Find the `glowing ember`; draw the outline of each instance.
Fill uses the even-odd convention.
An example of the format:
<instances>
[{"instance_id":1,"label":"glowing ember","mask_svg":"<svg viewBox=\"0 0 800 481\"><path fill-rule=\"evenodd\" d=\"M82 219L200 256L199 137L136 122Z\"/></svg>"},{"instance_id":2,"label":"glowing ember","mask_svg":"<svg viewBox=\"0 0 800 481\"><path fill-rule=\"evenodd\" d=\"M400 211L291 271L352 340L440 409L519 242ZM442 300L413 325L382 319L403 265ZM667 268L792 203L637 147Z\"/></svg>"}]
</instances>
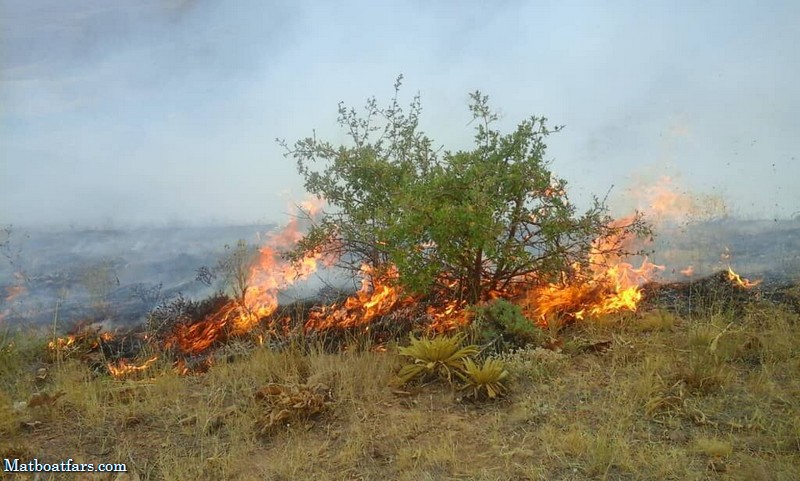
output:
<instances>
[{"instance_id":1,"label":"glowing ember","mask_svg":"<svg viewBox=\"0 0 800 481\"><path fill-rule=\"evenodd\" d=\"M142 363L137 365L135 364L130 364L124 359L119 360L117 364L109 363L106 365L109 372L113 377L120 378L136 373L142 372L146 370L154 363L158 360L158 356L153 356Z\"/></svg>"},{"instance_id":2,"label":"glowing ember","mask_svg":"<svg viewBox=\"0 0 800 481\"><path fill-rule=\"evenodd\" d=\"M469 324L473 317L473 312L466 309L466 302L454 300L447 303L444 307L428 306L426 313L431 317L432 322L429 328L433 331L441 332L451 330Z\"/></svg>"},{"instance_id":3,"label":"glowing ember","mask_svg":"<svg viewBox=\"0 0 800 481\"><path fill-rule=\"evenodd\" d=\"M690 277L694 275L694 269L691 265L686 268L678 272L687 277Z\"/></svg>"}]
</instances>

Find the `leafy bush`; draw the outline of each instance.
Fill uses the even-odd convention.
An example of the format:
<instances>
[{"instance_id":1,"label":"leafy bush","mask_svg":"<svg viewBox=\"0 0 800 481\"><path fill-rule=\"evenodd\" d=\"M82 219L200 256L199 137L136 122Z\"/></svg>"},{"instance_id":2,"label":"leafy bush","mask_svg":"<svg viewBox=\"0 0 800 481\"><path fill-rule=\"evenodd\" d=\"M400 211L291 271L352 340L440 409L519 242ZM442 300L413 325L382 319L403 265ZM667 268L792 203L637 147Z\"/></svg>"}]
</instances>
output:
<instances>
[{"instance_id":1,"label":"leafy bush","mask_svg":"<svg viewBox=\"0 0 800 481\"><path fill-rule=\"evenodd\" d=\"M587 212L579 215L566 195L566 182L552 174L545 156L547 137L562 128L548 128L546 118L533 116L519 123L513 132L504 134L493 128L499 117L490 109L488 97L477 91L471 94L469 108L476 126L474 149L466 151L442 151L420 128L421 105L419 96L414 97L406 113L397 100L402 77L395 83L395 96L387 107L379 107L374 97L367 102L364 116L340 103L338 122L351 138L349 145L336 145L313 136L295 142L292 146L281 140L287 155L295 159L307 191L326 200L332 208L300 241L290 257L297 261L312 253L339 259L340 266L357 272L363 263L380 270L390 264L398 267L400 285L418 294L438 291L474 303L526 276L535 274L539 280L556 280L573 271L575 263L586 265L593 241L600 237L649 234L649 229L638 215L625 225L611 224L605 205L596 199ZM621 254L622 245L611 245L608 254Z\"/></svg>"}]
</instances>

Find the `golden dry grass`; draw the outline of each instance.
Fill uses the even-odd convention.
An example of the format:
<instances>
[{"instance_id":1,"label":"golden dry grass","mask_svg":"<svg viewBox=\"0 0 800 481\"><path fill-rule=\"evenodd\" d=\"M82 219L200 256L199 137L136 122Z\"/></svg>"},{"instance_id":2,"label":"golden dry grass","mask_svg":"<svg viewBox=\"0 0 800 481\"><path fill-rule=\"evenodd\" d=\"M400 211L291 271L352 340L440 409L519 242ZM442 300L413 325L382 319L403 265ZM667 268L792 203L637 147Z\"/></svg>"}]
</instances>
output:
<instances>
[{"instance_id":1,"label":"golden dry grass","mask_svg":"<svg viewBox=\"0 0 800 481\"><path fill-rule=\"evenodd\" d=\"M124 462L131 468L129 480L293 480L297 479L500 480L666 479L681 480L800 480L800 325L797 314L772 306L759 304L738 317L722 315L688 321L662 311L615 317L570 327L562 331L564 353L531 348L502 356L511 375L508 397L494 402L469 402L445 383L398 389L392 380L403 361L393 346L386 353L358 350L337 354L297 348L278 353L262 347L213 366L207 374L181 377L167 364L159 364L138 379L121 381L98 375L77 360L45 365L34 355L43 343L20 342L5 351L0 368L0 456L25 459ZM260 429L269 408L255 393L269 383L285 386L327 385L332 403L315 416L290 416L270 430ZM63 394L58 400L31 407L19 407L36 393ZM40 368L48 368L43 380Z\"/></svg>"}]
</instances>

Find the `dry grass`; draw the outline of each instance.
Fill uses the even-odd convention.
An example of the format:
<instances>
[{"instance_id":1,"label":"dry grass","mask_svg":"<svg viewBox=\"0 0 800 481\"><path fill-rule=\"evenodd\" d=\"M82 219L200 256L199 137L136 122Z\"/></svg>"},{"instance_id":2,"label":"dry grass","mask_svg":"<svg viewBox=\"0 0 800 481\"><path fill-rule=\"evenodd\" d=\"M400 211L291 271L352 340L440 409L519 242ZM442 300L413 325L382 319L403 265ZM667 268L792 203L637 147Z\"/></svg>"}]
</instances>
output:
<instances>
[{"instance_id":1,"label":"dry grass","mask_svg":"<svg viewBox=\"0 0 800 481\"><path fill-rule=\"evenodd\" d=\"M140 480L236 479L240 480L349 479L442 480L642 479L797 480L800 476L800 327L797 314L765 305L753 307L738 318L721 314L701 319L681 319L665 312L644 313L570 327L561 332L565 348L561 354L541 349L522 350L503 357L510 374L509 397L493 402L468 402L444 382L398 390L393 380L403 362L393 346L386 353L357 350L338 354L296 349L279 352L261 348L215 364L206 375L178 377L169 365L159 364L138 379L121 381L97 374L76 360L48 365L46 378L40 380L42 363L33 354L42 345L25 340L0 356L0 454L4 457L127 463ZM256 394L267 385L284 386L291 394L318 384L326 386L325 405L262 427L276 401ZM19 401L30 401L35 393L46 393L56 401L20 408Z\"/></svg>"}]
</instances>

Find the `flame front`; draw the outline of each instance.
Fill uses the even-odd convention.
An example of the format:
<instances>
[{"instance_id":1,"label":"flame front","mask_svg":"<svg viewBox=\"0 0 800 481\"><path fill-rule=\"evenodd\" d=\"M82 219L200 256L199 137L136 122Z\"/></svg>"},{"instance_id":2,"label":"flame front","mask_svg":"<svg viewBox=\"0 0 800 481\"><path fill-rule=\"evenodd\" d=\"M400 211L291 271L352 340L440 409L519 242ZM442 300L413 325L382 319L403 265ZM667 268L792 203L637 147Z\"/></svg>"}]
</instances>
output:
<instances>
[{"instance_id":1,"label":"flame front","mask_svg":"<svg viewBox=\"0 0 800 481\"><path fill-rule=\"evenodd\" d=\"M599 316L626 310L635 312L642 297L640 286L651 280L656 273L664 270L664 266L653 264L645 256L638 268L629 262L619 253L635 250L636 237L620 229L634 220L632 216L613 221L609 226L612 230L612 234L594 240L590 250L588 272L576 264L568 282L535 285L528 290L522 301L524 312L541 326L546 326L551 318L559 316L580 320L590 316Z\"/></svg>"},{"instance_id":2,"label":"flame front","mask_svg":"<svg viewBox=\"0 0 800 481\"><path fill-rule=\"evenodd\" d=\"M646 256L635 266L625 253L641 251L640 239L625 228L637 219L632 216L612 221L609 234L594 240L586 264L572 266L567 278L561 282L545 282L533 277L526 277L504 292L493 292L486 296L490 299L501 297L514 299L521 305L526 316L542 327L558 316L573 321L625 311L636 311L643 296L641 287L666 268L649 261ZM249 273L248 288L240 299L230 301L198 323L177 325L165 344L176 347L185 354L200 354L228 337L248 333L264 319L274 314L278 306L278 293L299 280L304 280L317 271L320 262L329 261L313 254L296 263L286 262L279 254L294 247L303 237L296 216L280 231L268 237ZM393 265L378 270L364 264L361 268L361 286L357 292L342 302L316 308L309 313L303 326L306 331L362 327L403 307L410 306L420 301L420 297L406 294L398 284L398 271ZM472 312L462 298L453 295L457 283L439 280L443 291L429 297L435 300L425 308L432 330L448 330L471 322ZM646 198L645 210L657 220L674 219L694 213L698 204L685 194L677 194L670 189L670 179L664 178L657 186L641 189L640 196ZM729 280L748 289L758 284L742 278L729 269ZM311 219L319 212L320 202L302 204L303 212ZM273 321L273 327L286 333L291 322L285 318ZM680 272L688 277L695 273L690 266Z\"/></svg>"},{"instance_id":3,"label":"flame front","mask_svg":"<svg viewBox=\"0 0 800 481\"><path fill-rule=\"evenodd\" d=\"M139 364L130 364L126 359L120 359L116 364L110 363L107 364L107 369L112 376L116 378L121 378L136 373L142 372L146 370L154 363L158 360L158 356L154 356Z\"/></svg>"},{"instance_id":4,"label":"flame front","mask_svg":"<svg viewBox=\"0 0 800 481\"><path fill-rule=\"evenodd\" d=\"M233 299L201 321L195 323L177 325L165 343L165 347L175 347L185 354L197 354L205 351L228 336L235 336L247 333L257 326L262 319L272 314L278 308L278 292L298 281L306 279L316 271L319 263L322 259L321 255L308 256L297 263L288 262L281 257L281 252L291 248L303 237L298 217L294 216L283 229L268 236L264 246L259 249L258 256L250 270L247 282L248 287L242 299ZM301 203L301 208L304 214L312 217L320 212L322 201L313 200Z\"/></svg>"},{"instance_id":5,"label":"flame front","mask_svg":"<svg viewBox=\"0 0 800 481\"><path fill-rule=\"evenodd\" d=\"M376 318L387 314L401 306L411 304L417 300L411 296L405 295L396 284L398 273L396 268L392 266L382 273L377 273L369 265L362 265L361 270L362 277L361 286L358 292L348 298L342 303L324 307L319 310L311 312L305 326L305 330L322 330L332 328L348 328L366 325Z\"/></svg>"},{"instance_id":6,"label":"flame front","mask_svg":"<svg viewBox=\"0 0 800 481\"><path fill-rule=\"evenodd\" d=\"M74 334L69 334L65 337L60 337L48 342L48 349L53 352L69 351L72 349L77 349L83 351L92 351L100 348L102 342L109 342L114 339L114 334L108 331L100 333L97 330L90 329L84 329Z\"/></svg>"}]
</instances>

